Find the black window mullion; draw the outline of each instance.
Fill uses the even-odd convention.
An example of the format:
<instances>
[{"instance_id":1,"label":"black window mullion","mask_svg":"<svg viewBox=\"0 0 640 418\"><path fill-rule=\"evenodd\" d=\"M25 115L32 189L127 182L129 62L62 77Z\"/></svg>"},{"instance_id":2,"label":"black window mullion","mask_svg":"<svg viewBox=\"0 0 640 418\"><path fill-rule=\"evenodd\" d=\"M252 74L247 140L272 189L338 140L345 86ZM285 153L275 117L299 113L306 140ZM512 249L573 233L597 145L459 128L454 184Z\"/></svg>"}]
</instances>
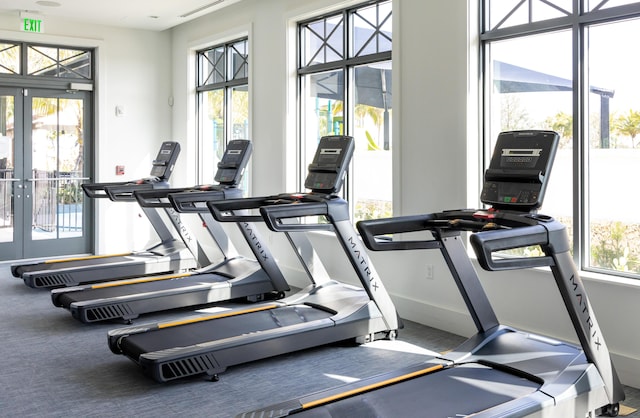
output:
<instances>
[{"instance_id":1,"label":"black window mullion","mask_svg":"<svg viewBox=\"0 0 640 418\"><path fill-rule=\"evenodd\" d=\"M27 43L22 42L24 43L21 43L21 62L20 75L23 76L27 76L28 74L28 47Z\"/></svg>"},{"instance_id":2,"label":"black window mullion","mask_svg":"<svg viewBox=\"0 0 640 418\"><path fill-rule=\"evenodd\" d=\"M349 46L353 44L353 19L349 10L344 10L342 16L344 24L343 37L343 59L341 68L343 75L343 87L342 96L344 100L343 107L343 130L346 135L350 135L353 129L351 125L351 93L351 84L353 76L350 65L349 57L353 56ZM349 182L348 177L343 192L343 196L348 197L349 193L348 186ZM351 174L347 173L347 177Z\"/></svg>"},{"instance_id":3,"label":"black window mullion","mask_svg":"<svg viewBox=\"0 0 640 418\"><path fill-rule=\"evenodd\" d=\"M347 59L342 61L320 64L316 64L312 66L298 69L298 76L339 69L345 66L349 67L369 64L382 61L388 61L392 59L392 53L388 51L385 52Z\"/></svg>"},{"instance_id":4,"label":"black window mullion","mask_svg":"<svg viewBox=\"0 0 640 418\"><path fill-rule=\"evenodd\" d=\"M226 82L211 84L204 85L202 86L196 87L196 92L203 92L207 91L216 90L223 88L235 87L248 84L248 78L244 78L240 79L231 80Z\"/></svg>"},{"instance_id":5,"label":"black window mullion","mask_svg":"<svg viewBox=\"0 0 640 418\"><path fill-rule=\"evenodd\" d=\"M585 251L587 245L586 216L587 211L585 197L587 192L586 188L587 184L584 180L588 168L585 163L587 156L587 147L583 140L586 128L584 119L587 96L584 92L586 76L584 65L585 52L584 33L585 26L581 24L576 20L572 27L572 60L573 96L572 100L573 116L573 153L572 157L573 171L573 231L573 258L577 265L582 267L586 266L588 261L586 257L589 252Z\"/></svg>"}]
</instances>

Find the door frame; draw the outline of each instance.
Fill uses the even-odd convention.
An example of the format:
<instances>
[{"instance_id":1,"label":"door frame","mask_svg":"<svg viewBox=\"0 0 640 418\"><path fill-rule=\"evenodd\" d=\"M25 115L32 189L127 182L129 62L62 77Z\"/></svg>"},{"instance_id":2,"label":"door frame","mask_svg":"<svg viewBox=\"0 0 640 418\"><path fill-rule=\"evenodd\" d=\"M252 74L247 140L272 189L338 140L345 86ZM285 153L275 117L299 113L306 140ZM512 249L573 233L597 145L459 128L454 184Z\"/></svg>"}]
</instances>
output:
<instances>
[{"instance_id":1,"label":"door frame","mask_svg":"<svg viewBox=\"0 0 640 418\"><path fill-rule=\"evenodd\" d=\"M96 140L98 136L97 113L98 94L96 93L98 68L104 69L104 61L96 59L103 42L90 39L49 37L45 35L38 43L26 37L17 36L18 39L6 38L5 42L19 48L19 58L10 65L5 72L0 73L0 88L4 92L11 91L15 96L16 108L23 109L25 105L23 90L28 89L32 93L44 91L73 94L75 92L88 96L85 101L83 149L83 176L91 181L95 173L97 157L95 153L98 147ZM47 244L39 245L41 253L23 252L24 243L17 246L7 251L3 248L6 243L0 243L0 261L74 254L93 253L97 245L96 237L97 229L94 220L98 205L91 199L83 198L83 233L85 243L81 247L61 244L47 239ZM30 52L50 57L52 61L50 67L35 66L32 73L29 65L31 58ZM26 129L14 132L14 142L24 138ZM60 54L47 48L71 51L71 55ZM14 234L14 241L23 239ZM26 157L14 155L16 159ZM25 203L17 202L20 206ZM21 213L25 210L22 206Z\"/></svg>"}]
</instances>

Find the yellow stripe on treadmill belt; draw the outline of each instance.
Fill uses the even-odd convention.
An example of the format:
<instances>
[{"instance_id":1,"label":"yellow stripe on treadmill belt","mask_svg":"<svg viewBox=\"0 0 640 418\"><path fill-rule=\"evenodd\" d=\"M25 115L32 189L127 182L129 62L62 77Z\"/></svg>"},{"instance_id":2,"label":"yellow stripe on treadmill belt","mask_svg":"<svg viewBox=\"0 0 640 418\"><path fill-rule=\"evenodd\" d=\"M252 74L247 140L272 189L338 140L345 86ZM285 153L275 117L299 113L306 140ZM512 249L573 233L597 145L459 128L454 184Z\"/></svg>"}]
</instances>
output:
<instances>
[{"instance_id":1,"label":"yellow stripe on treadmill belt","mask_svg":"<svg viewBox=\"0 0 640 418\"><path fill-rule=\"evenodd\" d=\"M151 282L179 278L187 277L192 275L192 273L181 273L183 274L178 274L158 276L144 277L126 280L121 280L109 282L106 282L90 286L93 289L99 289L104 288L121 286L133 284Z\"/></svg>"},{"instance_id":2,"label":"yellow stripe on treadmill belt","mask_svg":"<svg viewBox=\"0 0 640 418\"><path fill-rule=\"evenodd\" d=\"M170 322L158 325L159 329L166 328L193 323L200 322L227 317L245 314L255 312L273 309L280 305L273 304L240 311L235 311L206 316L177 321Z\"/></svg>"},{"instance_id":3,"label":"yellow stripe on treadmill belt","mask_svg":"<svg viewBox=\"0 0 640 418\"><path fill-rule=\"evenodd\" d=\"M437 365L425 369L382 381L369 385L330 396L307 403L302 405L302 409L308 409L320 405L361 393L399 382L423 375L425 375L444 368L444 365Z\"/></svg>"},{"instance_id":4,"label":"yellow stripe on treadmill belt","mask_svg":"<svg viewBox=\"0 0 640 418\"><path fill-rule=\"evenodd\" d=\"M59 259L50 260L46 260L45 259L44 264L48 264L64 262L69 261L77 261L93 259L105 258L114 257L127 256L133 254L131 253L123 253L121 254L99 255L87 256L71 258Z\"/></svg>"}]
</instances>

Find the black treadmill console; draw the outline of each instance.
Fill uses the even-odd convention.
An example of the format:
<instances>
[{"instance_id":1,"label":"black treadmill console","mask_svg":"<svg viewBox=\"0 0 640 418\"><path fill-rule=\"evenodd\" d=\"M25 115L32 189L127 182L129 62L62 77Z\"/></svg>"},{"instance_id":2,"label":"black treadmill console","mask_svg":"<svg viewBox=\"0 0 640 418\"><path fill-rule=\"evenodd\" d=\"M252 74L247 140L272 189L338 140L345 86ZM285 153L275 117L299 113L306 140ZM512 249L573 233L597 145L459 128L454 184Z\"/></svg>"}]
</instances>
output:
<instances>
[{"instance_id":1,"label":"black treadmill console","mask_svg":"<svg viewBox=\"0 0 640 418\"><path fill-rule=\"evenodd\" d=\"M159 179L159 181L165 181L169 179L173 170L180 151L180 147L179 143L171 141L164 141L162 144L158 154L154 161L150 175Z\"/></svg>"},{"instance_id":2,"label":"black treadmill console","mask_svg":"<svg viewBox=\"0 0 640 418\"><path fill-rule=\"evenodd\" d=\"M233 186L239 184L251 154L252 150L252 145L250 141L237 139L231 141L227 144L226 149L221 160L217 165L218 169L215 175L214 180L219 183L224 185Z\"/></svg>"},{"instance_id":3,"label":"black treadmill console","mask_svg":"<svg viewBox=\"0 0 640 418\"><path fill-rule=\"evenodd\" d=\"M559 136L556 132L540 130L524 130L503 132L499 134L489 167L485 172L481 201L497 209L506 209L524 212L537 210L542 204L552 165L559 141Z\"/></svg>"},{"instance_id":4,"label":"black treadmill console","mask_svg":"<svg viewBox=\"0 0 640 418\"><path fill-rule=\"evenodd\" d=\"M325 136L320 139L313 161L308 167L309 171L304 184L306 188L316 193L334 194L338 192L342 186L345 174L353 154L355 145L353 137L349 136Z\"/></svg>"}]
</instances>

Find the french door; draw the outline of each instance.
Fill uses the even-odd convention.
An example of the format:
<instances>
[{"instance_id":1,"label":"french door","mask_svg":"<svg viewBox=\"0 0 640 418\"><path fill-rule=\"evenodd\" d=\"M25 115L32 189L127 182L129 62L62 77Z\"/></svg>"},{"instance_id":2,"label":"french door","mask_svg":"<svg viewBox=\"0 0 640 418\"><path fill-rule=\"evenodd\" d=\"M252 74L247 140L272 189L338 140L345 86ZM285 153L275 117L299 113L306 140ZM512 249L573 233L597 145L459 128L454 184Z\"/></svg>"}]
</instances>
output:
<instances>
[{"instance_id":1,"label":"french door","mask_svg":"<svg viewBox=\"0 0 640 418\"><path fill-rule=\"evenodd\" d=\"M89 222L92 214L91 200L84 197L80 185L87 180L90 172L87 156L91 156L91 93L84 91L14 88L0 88L0 260L9 260L86 253L92 252L93 239Z\"/></svg>"}]
</instances>

